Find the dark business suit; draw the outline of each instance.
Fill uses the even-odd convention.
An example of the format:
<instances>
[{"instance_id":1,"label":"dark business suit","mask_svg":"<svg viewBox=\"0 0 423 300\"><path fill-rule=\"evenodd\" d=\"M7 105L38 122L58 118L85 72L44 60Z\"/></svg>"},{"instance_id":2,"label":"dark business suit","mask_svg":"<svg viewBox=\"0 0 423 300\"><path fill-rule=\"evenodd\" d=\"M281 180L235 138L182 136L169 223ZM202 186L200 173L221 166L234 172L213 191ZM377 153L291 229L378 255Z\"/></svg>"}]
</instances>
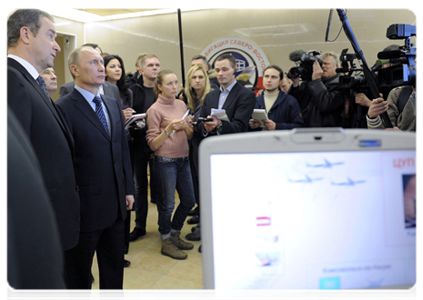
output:
<instances>
[{"instance_id":1,"label":"dark business suit","mask_svg":"<svg viewBox=\"0 0 423 300\"><path fill-rule=\"evenodd\" d=\"M65 289L63 274L63 254L56 220L49 196L43 180L39 163L28 137L14 113L8 108L7 157L7 184L8 188L7 211L7 277L9 285L16 289Z\"/></svg>"},{"instance_id":2,"label":"dark business suit","mask_svg":"<svg viewBox=\"0 0 423 300\"><path fill-rule=\"evenodd\" d=\"M56 217L63 250L72 249L78 243L79 231L80 203L76 183L73 156L74 142L64 121L62 116L55 105L44 93L40 86L22 65L12 58L8 58L8 102L9 106L16 116L30 140L38 159L43 177Z\"/></svg>"},{"instance_id":3,"label":"dark business suit","mask_svg":"<svg viewBox=\"0 0 423 300\"><path fill-rule=\"evenodd\" d=\"M75 250L74 260L65 262L75 266L75 276L68 282L69 288L91 288L91 267L94 250L97 254L100 274L100 289L121 289L123 282L123 237L124 233L123 220L127 217L126 202L126 195L133 195L134 191L130 158L128 146L123 124L123 116L118 101L106 96L102 96L109 117L111 136L109 137L95 112L78 90L74 89L71 93L57 100L57 104L63 114L70 131L75 141L75 158L81 205L81 230L80 241Z\"/></svg>"},{"instance_id":4,"label":"dark business suit","mask_svg":"<svg viewBox=\"0 0 423 300\"><path fill-rule=\"evenodd\" d=\"M103 85L103 86L104 95L117 99L119 102L120 98L119 89L118 90L117 86L106 81L105 81ZM72 92L74 88L76 82L72 81L65 84L60 87L60 94L59 98L60 98Z\"/></svg>"},{"instance_id":5,"label":"dark business suit","mask_svg":"<svg viewBox=\"0 0 423 300\"><path fill-rule=\"evenodd\" d=\"M221 134L245 132L248 130L249 122L250 119L255 106L256 101L255 94L250 90L244 87L240 84L236 83L231 90L222 107L225 110L230 122L223 121ZM211 115L211 108L218 108L220 92L220 89L215 89L208 93L205 98L200 115L200 117L206 117ZM196 136L201 140L203 137L202 131L204 127L204 123L199 122L197 126L197 132Z\"/></svg>"}]
</instances>

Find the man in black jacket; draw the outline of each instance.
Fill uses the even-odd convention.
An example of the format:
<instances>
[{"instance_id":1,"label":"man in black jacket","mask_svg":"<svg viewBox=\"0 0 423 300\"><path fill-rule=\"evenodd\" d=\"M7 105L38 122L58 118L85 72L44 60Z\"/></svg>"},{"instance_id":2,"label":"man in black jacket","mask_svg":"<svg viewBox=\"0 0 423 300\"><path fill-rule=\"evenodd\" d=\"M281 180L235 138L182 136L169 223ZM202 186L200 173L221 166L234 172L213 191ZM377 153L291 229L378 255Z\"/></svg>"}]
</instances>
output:
<instances>
[{"instance_id":1,"label":"man in black jacket","mask_svg":"<svg viewBox=\"0 0 423 300\"><path fill-rule=\"evenodd\" d=\"M134 230L131 232L129 240L134 241L146 234L146 224L148 209L148 186L147 165L149 165L150 175L153 174L154 167L152 157L153 153L147 143L145 138L147 129L147 125L143 127L134 126L130 129L131 137L133 138L132 161L134 173L135 191L135 213L136 217ZM135 84L129 87L133 93L133 109L138 113L145 113L148 109L156 100L153 89L155 80L160 70L160 62L157 56L153 54L146 54L141 60L140 67L142 75L138 79ZM156 191L157 188L152 179L150 185L151 197L154 201L158 197Z\"/></svg>"},{"instance_id":2,"label":"man in black jacket","mask_svg":"<svg viewBox=\"0 0 423 300\"><path fill-rule=\"evenodd\" d=\"M310 81L306 81L299 85L299 78L293 79L293 83L288 93L296 98L300 105L306 127L336 127L342 125L342 113L344 108L345 96L343 91L339 87L339 80L340 74L336 74L336 69L340 66L337 57L334 53L324 53L320 58L323 62L322 67L316 60L313 65L313 73Z\"/></svg>"},{"instance_id":3,"label":"man in black jacket","mask_svg":"<svg viewBox=\"0 0 423 300\"><path fill-rule=\"evenodd\" d=\"M201 112L200 117L206 117L214 120L210 122L199 122L197 126L197 132L201 139L213 135L244 132L248 131L249 121L252 114L256 102L255 95L252 91L244 87L236 81L235 76L237 67L235 58L229 54L223 54L215 60L215 72L220 84L220 89L212 90L206 97ZM212 113L212 109L224 109L229 121L222 120L215 117Z\"/></svg>"}]
</instances>

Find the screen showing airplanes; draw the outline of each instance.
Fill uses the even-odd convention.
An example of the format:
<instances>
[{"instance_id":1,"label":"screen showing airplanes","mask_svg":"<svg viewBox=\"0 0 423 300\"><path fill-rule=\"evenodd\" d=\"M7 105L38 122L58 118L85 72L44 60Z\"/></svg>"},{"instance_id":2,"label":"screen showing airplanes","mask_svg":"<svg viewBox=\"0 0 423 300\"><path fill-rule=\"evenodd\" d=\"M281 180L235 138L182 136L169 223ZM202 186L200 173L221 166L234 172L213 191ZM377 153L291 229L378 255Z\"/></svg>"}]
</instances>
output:
<instances>
[{"instance_id":1,"label":"screen showing airplanes","mask_svg":"<svg viewBox=\"0 0 423 300\"><path fill-rule=\"evenodd\" d=\"M415 150L398 151L325 152L240 154L217 154L211 156L211 179L213 252L215 289L351 289L411 286L416 283L416 225ZM221 220L236 220L229 225Z\"/></svg>"}]
</instances>

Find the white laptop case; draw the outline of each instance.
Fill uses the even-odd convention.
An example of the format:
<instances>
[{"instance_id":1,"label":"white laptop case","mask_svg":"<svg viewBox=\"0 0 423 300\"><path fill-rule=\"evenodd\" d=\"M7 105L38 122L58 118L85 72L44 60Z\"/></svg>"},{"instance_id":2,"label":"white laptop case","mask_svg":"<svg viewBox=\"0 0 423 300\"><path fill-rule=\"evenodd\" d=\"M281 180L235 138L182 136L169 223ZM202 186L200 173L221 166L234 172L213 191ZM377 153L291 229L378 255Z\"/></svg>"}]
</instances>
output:
<instances>
[{"instance_id":1,"label":"white laptop case","mask_svg":"<svg viewBox=\"0 0 423 300\"><path fill-rule=\"evenodd\" d=\"M247 289L349 289L407 287L413 286L416 281L416 227L415 211L416 137L414 133L378 130L308 129L223 135L205 139L200 146L200 195L204 288L220 290Z\"/></svg>"}]
</instances>

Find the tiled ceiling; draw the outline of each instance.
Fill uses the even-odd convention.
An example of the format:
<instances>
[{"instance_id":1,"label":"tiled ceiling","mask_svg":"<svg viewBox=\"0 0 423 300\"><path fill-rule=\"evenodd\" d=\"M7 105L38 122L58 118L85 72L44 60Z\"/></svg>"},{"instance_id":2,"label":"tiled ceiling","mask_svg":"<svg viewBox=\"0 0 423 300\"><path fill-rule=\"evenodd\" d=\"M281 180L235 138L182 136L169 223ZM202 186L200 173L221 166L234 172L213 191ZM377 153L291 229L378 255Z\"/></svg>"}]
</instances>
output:
<instances>
[{"instance_id":1,"label":"tiled ceiling","mask_svg":"<svg viewBox=\"0 0 423 300\"><path fill-rule=\"evenodd\" d=\"M147 11L156 10L154 9L79 9L77 10L83 11L89 13L95 14L101 16L107 16L125 14L130 13L134 13Z\"/></svg>"}]
</instances>

